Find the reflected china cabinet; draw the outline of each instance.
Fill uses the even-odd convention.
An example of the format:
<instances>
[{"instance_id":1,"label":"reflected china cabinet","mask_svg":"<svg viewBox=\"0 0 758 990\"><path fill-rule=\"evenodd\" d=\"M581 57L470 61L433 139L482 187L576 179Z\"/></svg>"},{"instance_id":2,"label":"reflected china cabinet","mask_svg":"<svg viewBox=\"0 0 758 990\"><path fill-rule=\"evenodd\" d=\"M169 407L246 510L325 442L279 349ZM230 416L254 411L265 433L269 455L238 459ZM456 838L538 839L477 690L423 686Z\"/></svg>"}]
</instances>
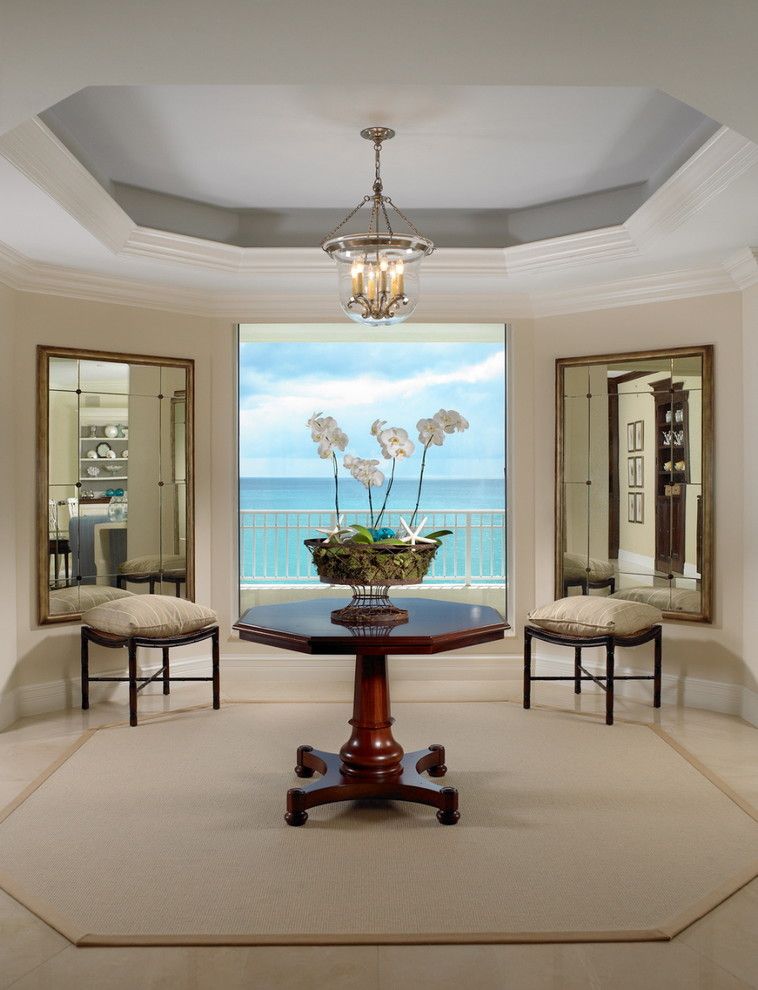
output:
<instances>
[{"instance_id":1,"label":"reflected china cabinet","mask_svg":"<svg viewBox=\"0 0 758 990\"><path fill-rule=\"evenodd\" d=\"M40 346L37 350L37 500L38 616L41 624L78 621L82 612L93 605L134 594L157 593L194 598L194 502L193 491L194 361L186 359Z\"/></svg>"},{"instance_id":2,"label":"reflected china cabinet","mask_svg":"<svg viewBox=\"0 0 758 990\"><path fill-rule=\"evenodd\" d=\"M668 619L711 622L713 567L713 346L705 345L643 352L562 358L556 361L556 430L555 597L577 594L607 595L657 606Z\"/></svg>"}]
</instances>

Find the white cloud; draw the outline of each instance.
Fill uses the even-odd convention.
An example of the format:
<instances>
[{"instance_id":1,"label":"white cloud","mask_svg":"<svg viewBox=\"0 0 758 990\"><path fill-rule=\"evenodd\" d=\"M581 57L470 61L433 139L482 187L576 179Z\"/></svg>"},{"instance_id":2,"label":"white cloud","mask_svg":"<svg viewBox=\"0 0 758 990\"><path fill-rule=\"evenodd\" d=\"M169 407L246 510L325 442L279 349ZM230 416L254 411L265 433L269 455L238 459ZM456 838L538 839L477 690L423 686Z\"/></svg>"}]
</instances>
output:
<instances>
[{"instance_id":1,"label":"white cloud","mask_svg":"<svg viewBox=\"0 0 758 990\"><path fill-rule=\"evenodd\" d=\"M281 421L283 417L309 415L315 409L321 410L329 406L330 397L336 397L341 409L375 406L380 403L412 396L418 398L423 391L437 386L449 384L475 384L496 379L503 374L504 354L501 350L476 363L445 372L420 369L409 374L401 365L395 375L380 375L369 373L350 378L337 377L297 378L295 395L290 383L270 379L264 374L254 373L248 377L248 386L256 387L256 394L245 401L241 413L241 425L260 429Z\"/></svg>"}]
</instances>

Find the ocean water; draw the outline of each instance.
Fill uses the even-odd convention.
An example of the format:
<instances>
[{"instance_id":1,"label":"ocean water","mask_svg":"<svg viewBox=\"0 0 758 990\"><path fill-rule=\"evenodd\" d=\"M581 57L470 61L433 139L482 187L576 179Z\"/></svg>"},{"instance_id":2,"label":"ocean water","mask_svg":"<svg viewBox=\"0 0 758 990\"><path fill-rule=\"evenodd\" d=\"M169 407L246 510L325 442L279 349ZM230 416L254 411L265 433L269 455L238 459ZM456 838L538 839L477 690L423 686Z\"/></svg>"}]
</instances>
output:
<instances>
[{"instance_id":1,"label":"ocean water","mask_svg":"<svg viewBox=\"0 0 758 990\"><path fill-rule=\"evenodd\" d=\"M240 478L240 580L243 585L266 584L308 584L318 579L303 540L320 536L315 527L331 525L334 513L334 479L320 478ZM426 532L444 528L453 530L453 534L445 538L425 581L429 583L448 583L503 584L506 557L505 488L503 481L492 479L425 479L417 523L427 516ZM398 479L394 484L382 524L399 530L399 515L410 520L417 494L417 481ZM352 478L340 480L340 511L347 521L369 525L366 490ZM386 488L373 491L375 513L380 509Z\"/></svg>"},{"instance_id":2,"label":"ocean water","mask_svg":"<svg viewBox=\"0 0 758 990\"><path fill-rule=\"evenodd\" d=\"M334 510L334 481L327 475L323 478L240 478L240 509L303 509ZM421 509L500 509L504 507L505 489L503 479L425 479L423 483ZM367 510L366 490L351 477L340 477L340 510ZM387 507L405 511L415 505L418 480L398 479L394 484ZM381 504L387 486L372 493L375 503Z\"/></svg>"}]
</instances>

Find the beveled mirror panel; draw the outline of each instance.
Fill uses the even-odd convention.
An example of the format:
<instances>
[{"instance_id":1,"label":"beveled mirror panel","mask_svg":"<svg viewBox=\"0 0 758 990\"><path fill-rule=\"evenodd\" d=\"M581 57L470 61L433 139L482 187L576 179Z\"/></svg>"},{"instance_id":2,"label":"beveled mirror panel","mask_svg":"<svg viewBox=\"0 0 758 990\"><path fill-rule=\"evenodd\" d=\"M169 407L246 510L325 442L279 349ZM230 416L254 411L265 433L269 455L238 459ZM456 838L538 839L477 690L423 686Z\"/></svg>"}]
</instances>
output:
<instances>
[{"instance_id":1,"label":"beveled mirror panel","mask_svg":"<svg viewBox=\"0 0 758 990\"><path fill-rule=\"evenodd\" d=\"M82 612L98 603L129 594L159 593L194 598L193 506L193 361L39 346L38 351L37 441L38 611L40 623L79 621Z\"/></svg>"},{"instance_id":2,"label":"beveled mirror panel","mask_svg":"<svg viewBox=\"0 0 758 990\"><path fill-rule=\"evenodd\" d=\"M710 346L562 359L556 361L556 598L574 594L608 595L658 606L666 618L710 622L712 607L712 562L713 352Z\"/></svg>"}]
</instances>

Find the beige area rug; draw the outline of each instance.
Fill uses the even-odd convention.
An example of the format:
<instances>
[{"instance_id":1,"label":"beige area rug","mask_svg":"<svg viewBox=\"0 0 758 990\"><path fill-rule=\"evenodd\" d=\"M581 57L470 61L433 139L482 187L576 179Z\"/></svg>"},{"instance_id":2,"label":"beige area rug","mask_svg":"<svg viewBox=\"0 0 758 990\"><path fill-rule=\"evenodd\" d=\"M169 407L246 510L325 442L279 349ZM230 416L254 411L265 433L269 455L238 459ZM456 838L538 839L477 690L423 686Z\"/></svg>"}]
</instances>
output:
<instances>
[{"instance_id":1,"label":"beige area rug","mask_svg":"<svg viewBox=\"0 0 758 990\"><path fill-rule=\"evenodd\" d=\"M497 703L396 705L396 735L408 750L443 741L447 749L448 783L460 789L461 820L454 828L438 825L433 809L410 804L341 804L312 809L307 825L292 829L282 821L286 789L300 783L291 771L298 742L336 750L348 733L345 704L242 704L145 720L138 728L113 727L92 731L0 817L0 886L77 944L244 944L564 941L669 939L758 873L758 827L748 808L718 786L663 735L643 725L618 722L613 728L576 714Z\"/></svg>"}]
</instances>

